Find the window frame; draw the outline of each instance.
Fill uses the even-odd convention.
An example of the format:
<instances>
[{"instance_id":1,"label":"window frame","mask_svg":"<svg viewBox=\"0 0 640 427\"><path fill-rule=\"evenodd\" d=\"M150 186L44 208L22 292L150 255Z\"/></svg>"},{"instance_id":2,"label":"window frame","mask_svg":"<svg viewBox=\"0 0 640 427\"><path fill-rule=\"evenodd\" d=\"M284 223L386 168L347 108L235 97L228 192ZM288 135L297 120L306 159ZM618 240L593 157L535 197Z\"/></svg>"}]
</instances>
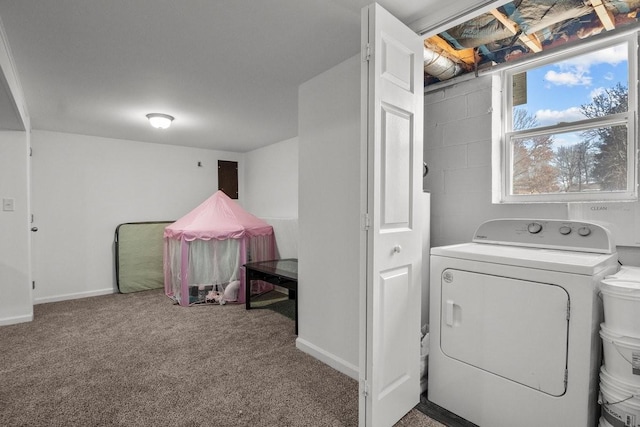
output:
<instances>
[{"instance_id":1,"label":"window frame","mask_svg":"<svg viewBox=\"0 0 640 427\"><path fill-rule=\"evenodd\" d=\"M635 31L621 36L612 36L589 42L585 41L578 46L527 61L502 69L500 73L501 89L501 111L502 123L500 135L500 192L499 203L534 203L616 201L638 201L637 117L638 105L638 36L639 32ZM512 130L513 93L512 80L513 76L531 69L623 43L627 42L628 66L628 111L608 116L517 131ZM622 191L600 191L533 194L512 194L512 168L513 144L509 142L515 138L531 137L564 133L614 125L627 125L627 189Z\"/></svg>"}]
</instances>

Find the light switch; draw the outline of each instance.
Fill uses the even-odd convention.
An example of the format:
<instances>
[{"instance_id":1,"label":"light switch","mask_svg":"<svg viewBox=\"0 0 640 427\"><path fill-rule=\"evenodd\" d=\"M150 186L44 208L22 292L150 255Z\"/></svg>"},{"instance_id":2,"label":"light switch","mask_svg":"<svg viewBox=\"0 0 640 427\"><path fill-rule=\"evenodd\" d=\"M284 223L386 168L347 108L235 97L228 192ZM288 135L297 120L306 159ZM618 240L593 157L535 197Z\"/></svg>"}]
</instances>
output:
<instances>
[{"instance_id":1,"label":"light switch","mask_svg":"<svg viewBox=\"0 0 640 427\"><path fill-rule=\"evenodd\" d=\"M14 211L15 199L11 198L3 198L2 202L3 210L4 211Z\"/></svg>"}]
</instances>

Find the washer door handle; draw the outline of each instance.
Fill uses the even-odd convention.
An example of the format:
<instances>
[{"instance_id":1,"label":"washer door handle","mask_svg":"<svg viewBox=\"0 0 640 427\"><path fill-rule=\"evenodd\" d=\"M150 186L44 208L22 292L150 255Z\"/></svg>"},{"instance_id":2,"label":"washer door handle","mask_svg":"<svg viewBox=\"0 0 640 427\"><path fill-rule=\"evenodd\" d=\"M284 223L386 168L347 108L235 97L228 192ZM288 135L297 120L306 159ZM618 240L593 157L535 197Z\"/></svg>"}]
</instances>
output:
<instances>
[{"instance_id":1,"label":"washer door handle","mask_svg":"<svg viewBox=\"0 0 640 427\"><path fill-rule=\"evenodd\" d=\"M445 322L447 326L454 326L454 305L455 305L453 300L447 300L445 304Z\"/></svg>"}]
</instances>

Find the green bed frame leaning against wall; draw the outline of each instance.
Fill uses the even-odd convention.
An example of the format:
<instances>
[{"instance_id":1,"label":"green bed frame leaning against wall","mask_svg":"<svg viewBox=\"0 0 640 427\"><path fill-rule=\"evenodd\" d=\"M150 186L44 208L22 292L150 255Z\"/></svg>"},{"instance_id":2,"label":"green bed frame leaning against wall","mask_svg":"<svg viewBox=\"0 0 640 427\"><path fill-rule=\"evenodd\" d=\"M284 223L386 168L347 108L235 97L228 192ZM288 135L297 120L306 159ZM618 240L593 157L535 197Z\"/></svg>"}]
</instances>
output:
<instances>
[{"instance_id":1,"label":"green bed frame leaning against wall","mask_svg":"<svg viewBox=\"0 0 640 427\"><path fill-rule=\"evenodd\" d=\"M115 233L115 259L116 283L120 293L127 293L162 288L164 287L163 259L164 228L174 221L160 221L156 222L138 222L124 223L117 226Z\"/></svg>"}]
</instances>

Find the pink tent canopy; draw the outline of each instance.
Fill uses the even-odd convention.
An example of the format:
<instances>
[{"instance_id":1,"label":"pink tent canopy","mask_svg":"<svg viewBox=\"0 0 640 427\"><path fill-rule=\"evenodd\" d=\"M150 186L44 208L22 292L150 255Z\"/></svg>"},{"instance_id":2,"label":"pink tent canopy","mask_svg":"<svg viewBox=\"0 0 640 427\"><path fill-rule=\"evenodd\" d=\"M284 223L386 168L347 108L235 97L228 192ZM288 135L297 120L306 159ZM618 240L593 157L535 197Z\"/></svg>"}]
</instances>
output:
<instances>
[{"instance_id":1,"label":"pink tent canopy","mask_svg":"<svg viewBox=\"0 0 640 427\"><path fill-rule=\"evenodd\" d=\"M227 286L236 280L240 280L235 299L227 300L243 303L245 299L245 272L242 266L247 262L275 259L275 240L272 227L264 221L247 212L238 204L221 191L217 191L195 209L165 228L164 235L165 244L164 259L165 294L185 306L192 304L191 290L197 287L215 290L224 289L227 297ZM252 285L252 293L264 292L273 288L269 283L254 281Z\"/></svg>"},{"instance_id":2,"label":"pink tent canopy","mask_svg":"<svg viewBox=\"0 0 640 427\"><path fill-rule=\"evenodd\" d=\"M230 239L239 239L245 236L261 236L273 234L273 228L264 221L247 212L239 205L227 196L224 192L219 190L193 210L172 224L165 228L164 237L192 241L198 239L206 240L215 239L221 240Z\"/></svg>"}]
</instances>

